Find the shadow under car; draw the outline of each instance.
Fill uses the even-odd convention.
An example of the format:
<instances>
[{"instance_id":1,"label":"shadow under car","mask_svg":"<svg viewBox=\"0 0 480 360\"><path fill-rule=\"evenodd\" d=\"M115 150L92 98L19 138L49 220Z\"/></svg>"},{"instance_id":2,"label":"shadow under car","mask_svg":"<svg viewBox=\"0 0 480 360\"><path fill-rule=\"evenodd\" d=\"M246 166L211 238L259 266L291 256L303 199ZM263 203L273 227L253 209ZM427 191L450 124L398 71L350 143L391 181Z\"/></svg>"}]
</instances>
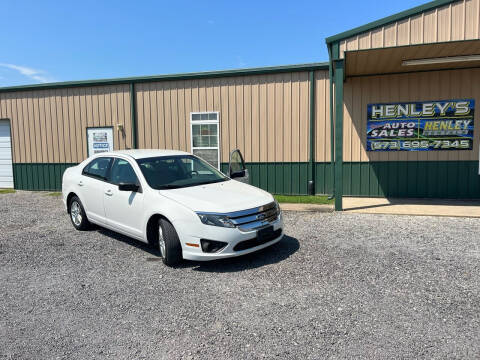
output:
<instances>
[{"instance_id":1,"label":"shadow under car","mask_svg":"<svg viewBox=\"0 0 480 360\"><path fill-rule=\"evenodd\" d=\"M280 262L286 259L296 252L300 247L299 241L295 238L285 235L279 242L260 250L247 254L236 257L207 261L196 261L184 260L175 267L178 268L191 268L195 271L212 272L217 272L221 273L243 271L243 270L252 269ZM150 245L129 237L98 226L95 230L106 236L125 243L142 250L153 256L146 259L148 261L161 261L160 252Z\"/></svg>"}]
</instances>

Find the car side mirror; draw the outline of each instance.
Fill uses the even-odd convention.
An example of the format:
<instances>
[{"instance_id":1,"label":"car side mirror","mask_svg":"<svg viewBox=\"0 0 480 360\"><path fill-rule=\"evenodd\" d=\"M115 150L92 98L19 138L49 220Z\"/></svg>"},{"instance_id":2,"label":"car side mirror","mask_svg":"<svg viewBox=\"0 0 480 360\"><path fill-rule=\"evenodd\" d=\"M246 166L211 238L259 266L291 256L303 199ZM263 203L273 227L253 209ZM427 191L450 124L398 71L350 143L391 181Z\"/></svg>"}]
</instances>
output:
<instances>
[{"instance_id":1,"label":"car side mirror","mask_svg":"<svg viewBox=\"0 0 480 360\"><path fill-rule=\"evenodd\" d=\"M245 170L240 170L242 171L233 172L230 174L230 178L238 178L245 177Z\"/></svg>"},{"instance_id":2,"label":"car side mirror","mask_svg":"<svg viewBox=\"0 0 480 360\"><path fill-rule=\"evenodd\" d=\"M120 183L118 186L119 191L123 191L136 192L139 190L139 185L132 183Z\"/></svg>"}]
</instances>

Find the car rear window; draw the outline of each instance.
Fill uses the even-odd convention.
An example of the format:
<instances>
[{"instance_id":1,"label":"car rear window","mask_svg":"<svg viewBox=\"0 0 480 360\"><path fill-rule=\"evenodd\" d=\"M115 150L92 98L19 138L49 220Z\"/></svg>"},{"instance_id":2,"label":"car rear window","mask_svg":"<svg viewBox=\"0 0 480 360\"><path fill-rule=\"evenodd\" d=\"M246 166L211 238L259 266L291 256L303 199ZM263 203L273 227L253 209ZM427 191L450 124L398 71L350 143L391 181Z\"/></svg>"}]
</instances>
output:
<instances>
[{"instance_id":1,"label":"car rear window","mask_svg":"<svg viewBox=\"0 0 480 360\"><path fill-rule=\"evenodd\" d=\"M82 173L85 175L97 178L103 180L105 180L112 161L112 158L105 157L101 157L93 160L84 168Z\"/></svg>"}]
</instances>

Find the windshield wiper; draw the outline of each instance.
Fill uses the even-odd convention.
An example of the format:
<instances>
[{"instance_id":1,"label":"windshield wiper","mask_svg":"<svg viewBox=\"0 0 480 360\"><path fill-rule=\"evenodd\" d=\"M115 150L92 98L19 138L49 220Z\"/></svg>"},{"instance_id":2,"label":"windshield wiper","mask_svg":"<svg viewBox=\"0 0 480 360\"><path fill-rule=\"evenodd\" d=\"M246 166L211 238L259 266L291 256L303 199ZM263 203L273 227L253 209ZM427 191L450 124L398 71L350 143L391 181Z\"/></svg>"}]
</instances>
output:
<instances>
[{"instance_id":1,"label":"windshield wiper","mask_svg":"<svg viewBox=\"0 0 480 360\"><path fill-rule=\"evenodd\" d=\"M171 184L163 185L158 187L158 190L171 189L175 189L187 187L199 186L214 183L221 182L229 180L228 178L222 178L224 179L219 179L213 180L197 183L192 183L180 185L175 185Z\"/></svg>"},{"instance_id":2,"label":"windshield wiper","mask_svg":"<svg viewBox=\"0 0 480 360\"><path fill-rule=\"evenodd\" d=\"M218 179L204 182L195 184L192 184L192 186L196 186L201 185L210 184L214 183L221 182L229 180L228 178L221 178L223 179Z\"/></svg>"},{"instance_id":3,"label":"windshield wiper","mask_svg":"<svg viewBox=\"0 0 480 360\"><path fill-rule=\"evenodd\" d=\"M183 185L163 185L158 188L159 190L168 189L175 189L183 187L185 187L185 185L181 186Z\"/></svg>"}]
</instances>

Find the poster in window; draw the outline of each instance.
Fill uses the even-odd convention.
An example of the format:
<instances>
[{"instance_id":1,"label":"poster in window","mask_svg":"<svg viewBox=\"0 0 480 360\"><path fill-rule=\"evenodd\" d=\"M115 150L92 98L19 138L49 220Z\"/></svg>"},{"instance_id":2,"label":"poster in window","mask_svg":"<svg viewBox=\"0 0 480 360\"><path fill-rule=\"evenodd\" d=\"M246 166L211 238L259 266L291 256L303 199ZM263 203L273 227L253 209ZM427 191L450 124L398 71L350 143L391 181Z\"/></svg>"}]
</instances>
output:
<instances>
[{"instance_id":1,"label":"poster in window","mask_svg":"<svg viewBox=\"0 0 480 360\"><path fill-rule=\"evenodd\" d=\"M447 100L403 103L367 104L367 151L428 151L451 150L473 150L474 115L475 103L474 99L462 99L460 100Z\"/></svg>"},{"instance_id":2,"label":"poster in window","mask_svg":"<svg viewBox=\"0 0 480 360\"><path fill-rule=\"evenodd\" d=\"M113 128L109 127L104 127L102 128L88 128L87 131L88 157L99 153L113 151Z\"/></svg>"}]
</instances>

